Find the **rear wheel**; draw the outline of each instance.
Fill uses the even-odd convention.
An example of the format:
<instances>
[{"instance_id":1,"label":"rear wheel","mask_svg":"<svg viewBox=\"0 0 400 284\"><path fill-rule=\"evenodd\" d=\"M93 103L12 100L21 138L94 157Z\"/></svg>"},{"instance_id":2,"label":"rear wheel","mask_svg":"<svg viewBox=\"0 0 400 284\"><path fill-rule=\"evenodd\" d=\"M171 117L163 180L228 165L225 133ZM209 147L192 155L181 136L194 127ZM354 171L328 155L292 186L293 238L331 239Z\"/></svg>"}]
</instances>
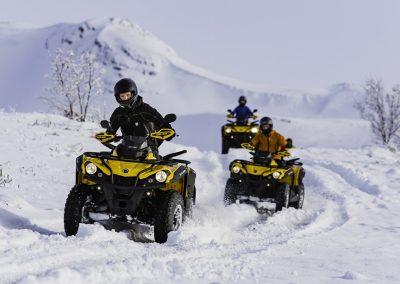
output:
<instances>
[{"instance_id":1,"label":"rear wheel","mask_svg":"<svg viewBox=\"0 0 400 284\"><path fill-rule=\"evenodd\" d=\"M156 242L160 243L164 243L167 241L169 232L178 230L182 224L183 220L184 210L184 204L183 199L181 195L174 191L170 191L162 194L159 205L157 206L156 210L154 226L154 237Z\"/></svg>"},{"instance_id":2,"label":"rear wheel","mask_svg":"<svg viewBox=\"0 0 400 284\"><path fill-rule=\"evenodd\" d=\"M298 200L295 201L290 203L290 207L294 207L296 209L301 209L303 207L304 199L305 192L304 185L302 182L297 189Z\"/></svg>"},{"instance_id":3,"label":"rear wheel","mask_svg":"<svg viewBox=\"0 0 400 284\"><path fill-rule=\"evenodd\" d=\"M238 193L242 185L237 181L231 178L227 180L227 181L224 194L224 202L225 206L228 206L236 202L237 193Z\"/></svg>"},{"instance_id":4,"label":"rear wheel","mask_svg":"<svg viewBox=\"0 0 400 284\"><path fill-rule=\"evenodd\" d=\"M290 190L290 186L287 184L281 184L281 185L277 190L275 199L276 203L276 211L280 211L284 208L286 208L289 206Z\"/></svg>"},{"instance_id":5,"label":"rear wheel","mask_svg":"<svg viewBox=\"0 0 400 284\"><path fill-rule=\"evenodd\" d=\"M83 185L77 185L72 188L68 196L65 204L64 215L64 225L66 236L71 236L77 234L79 228L79 224L80 224L82 220L83 214L82 214L85 203L89 194L89 191L87 187Z\"/></svg>"}]
</instances>

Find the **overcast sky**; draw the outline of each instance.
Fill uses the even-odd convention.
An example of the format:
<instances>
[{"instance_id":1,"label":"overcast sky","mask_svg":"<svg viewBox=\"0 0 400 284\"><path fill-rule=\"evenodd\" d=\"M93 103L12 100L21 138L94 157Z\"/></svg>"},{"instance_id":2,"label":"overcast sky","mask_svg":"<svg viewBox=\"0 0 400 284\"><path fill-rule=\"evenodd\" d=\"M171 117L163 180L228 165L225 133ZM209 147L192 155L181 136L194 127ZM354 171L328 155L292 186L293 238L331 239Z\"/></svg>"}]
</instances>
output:
<instances>
[{"instance_id":1,"label":"overcast sky","mask_svg":"<svg viewBox=\"0 0 400 284\"><path fill-rule=\"evenodd\" d=\"M180 0L142 0L67 0L63 1L45 0L0 0L0 20L24 22L42 26L62 22L78 22L91 18L114 16L127 18L151 32L174 48L180 56L192 63L214 72L248 82L264 85L299 87L324 87L341 81L360 83L370 76L377 76L383 79L389 84L400 81L400 0L248 0L244 1L224 0L204 0L200 1Z\"/></svg>"}]
</instances>

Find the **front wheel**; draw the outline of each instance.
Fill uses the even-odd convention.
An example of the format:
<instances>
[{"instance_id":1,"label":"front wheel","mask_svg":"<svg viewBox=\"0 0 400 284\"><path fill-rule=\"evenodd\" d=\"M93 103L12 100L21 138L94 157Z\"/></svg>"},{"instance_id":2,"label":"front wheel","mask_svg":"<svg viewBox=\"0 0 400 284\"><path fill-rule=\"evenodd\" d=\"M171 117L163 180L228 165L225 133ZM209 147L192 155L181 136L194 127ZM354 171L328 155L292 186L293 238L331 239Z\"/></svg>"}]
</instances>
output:
<instances>
[{"instance_id":1,"label":"front wheel","mask_svg":"<svg viewBox=\"0 0 400 284\"><path fill-rule=\"evenodd\" d=\"M298 186L297 191L298 199L295 201L290 203L290 207L294 207L296 209L301 209L303 207L305 191L304 184L302 183Z\"/></svg>"},{"instance_id":2,"label":"front wheel","mask_svg":"<svg viewBox=\"0 0 400 284\"><path fill-rule=\"evenodd\" d=\"M156 209L155 219L154 226L154 238L157 243L165 243L168 238L168 233L172 231L177 231L181 226L183 221L184 209L184 204L182 196L176 192L170 191L162 194L160 201Z\"/></svg>"},{"instance_id":3,"label":"front wheel","mask_svg":"<svg viewBox=\"0 0 400 284\"><path fill-rule=\"evenodd\" d=\"M72 188L68 196L65 204L64 215L64 227L66 236L71 236L77 234L79 228L79 224L80 224L82 220L82 216L83 208L87 199L88 195L88 191L86 187L82 185L77 185Z\"/></svg>"},{"instance_id":4,"label":"front wheel","mask_svg":"<svg viewBox=\"0 0 400 284\"><path fill-rule=\"evenodd\" d=\"M236 198L239 191L241 187L241 184L237 181L231 178L227 180L227 181L224 193L224 202L225 206L228 206L236 202Z\"/></svg>"},{"instance_id":5,"label":"front wheel","mask_svg":"<svg viewBox=\"0 0 400 284\"><path fill-rule=\"evenodd\" d=\"M276 211L280 211L284 208L286 208L289 206L290 190L290 186L287 184L281 184L277 189L275 201L276 201Z\"/></svg>"}]
</instances>

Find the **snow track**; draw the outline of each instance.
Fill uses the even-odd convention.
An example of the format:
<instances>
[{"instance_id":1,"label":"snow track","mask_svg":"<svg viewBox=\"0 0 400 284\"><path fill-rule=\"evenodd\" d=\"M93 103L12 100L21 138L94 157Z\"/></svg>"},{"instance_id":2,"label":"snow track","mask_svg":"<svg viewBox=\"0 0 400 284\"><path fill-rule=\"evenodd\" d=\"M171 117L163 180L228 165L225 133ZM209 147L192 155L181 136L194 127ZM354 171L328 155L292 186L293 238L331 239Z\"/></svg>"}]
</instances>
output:
<instances>
[{"instance_id":1,"label":"snow track","mask_svg":"<svg viewBox=\"0 0 400 284\"><path fill-rule=\"evenodd\" d=\"M13 181L0 188L0 282L46 283L143 282L233 282L335 282L344 279L394 281L399 279L395 272L398 261L400 228L396 220L400 216L398 191L400 180L396 172L399 156L380 148L371 147L357 150L312 148L299 150L298 155L303 158L306 170L305 182L306 196L303 210L286 209L269 217L257 214L253 207L245 205L222 206L224 185L228 176L227 167L230 161L243 155L243 151L234 151L227 157L171 143L163 144L163 153L188 148L187 158L193 162L192 166L197 172L198 201L193 218L186 223L180 231L171 233L167 244L137 243L129 240L125 234L108 231L99 225L82 225L77 236L66 238L63 231L63 206L70 187L73 183L74 158L82 151L103 149L90 137L97 129L95 125L72 123L58 117L51 117L52 124L47 126L48 116L39 115L1 114L0 129L13 139L13 144L1 141L3 171L12 177ZM43 137L50 140L43 143Z\"/></svg>"}]
</instances>

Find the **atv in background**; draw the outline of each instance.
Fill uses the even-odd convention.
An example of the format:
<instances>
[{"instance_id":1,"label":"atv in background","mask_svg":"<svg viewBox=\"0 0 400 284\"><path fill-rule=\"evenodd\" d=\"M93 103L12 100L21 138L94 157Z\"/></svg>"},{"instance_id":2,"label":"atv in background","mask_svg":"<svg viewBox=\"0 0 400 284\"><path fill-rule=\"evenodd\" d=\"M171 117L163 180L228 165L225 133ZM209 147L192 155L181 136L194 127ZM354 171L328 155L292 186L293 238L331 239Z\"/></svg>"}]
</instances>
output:
<instances>
[{"instance_id":1,"label":"atv in background","mask_svg":"<svg viewBox=\"0 0 400 284\"><path fill-rule=\"evenodd\" d=\"M226 206L235 203L244 203L254 205L259 213L266 213L283 210L281 208L293 207L297 209L302 208L304 200L304 187L303 180L305 173L301 163L298 158L286 160L284 158L290 157L290 153L286 151L279 152L274 155L264 152L255 152L250 152L253 157L250 161L242 160L235 160L230 163L230 177L227 181L224 194L224 202ZM249 150L254 150L254 146L244 143L242 147Z\"/></svg>"},{"instance_id":2,"label":"atv in background","mask_svg":"<svg viewBox=\"0 0 400 284\"><path fill-rule=\"evenodd\" d=\"M147 144L148 137L129 136L119 137L107 131L96 134L95 138L113 151L109 152L87 152L77 158L76 163L76 183L70 192L66 201L64 215L64 224L66 236L77 235L80 223L89 223L99 222L107 229L119 231L128 231L134 240L147 241L152 241L152 229L154 229L154 240L159 243L167 242L168 233L179 229L183 221L191 215L196 196L195 179L196 175L194 170L189 167L190 161L175 159L178 155L186 153L186 150L167 155L157 160L152 150ZM171 137L176 133L171 129L163 129L150 134L150 138L164 140ZM164 119L167 124L176 120L176 115L169 114ZM102 128L110 129L109 121L101 121ZM110 143L122 140L118 147Z\"/></svg>"},{"instance_id":3,"label":"atv in background","mask_svg":"<svg viewBox=\"0 0 400 284\"><path fill-rule=\"evenodd\" d=\"M256 113L257 109L253 109L253 115L250 119L254 120L250 122L249 119L241 120L237 119L236 122L229 119L235 118L232 112L229 108L227 118L228 123L221 127L222 143L222 154L227 154L230 148L241 148L241 143L248 143L255 135L259 131L259 127Z\"/></svg>"}]
</instances>

